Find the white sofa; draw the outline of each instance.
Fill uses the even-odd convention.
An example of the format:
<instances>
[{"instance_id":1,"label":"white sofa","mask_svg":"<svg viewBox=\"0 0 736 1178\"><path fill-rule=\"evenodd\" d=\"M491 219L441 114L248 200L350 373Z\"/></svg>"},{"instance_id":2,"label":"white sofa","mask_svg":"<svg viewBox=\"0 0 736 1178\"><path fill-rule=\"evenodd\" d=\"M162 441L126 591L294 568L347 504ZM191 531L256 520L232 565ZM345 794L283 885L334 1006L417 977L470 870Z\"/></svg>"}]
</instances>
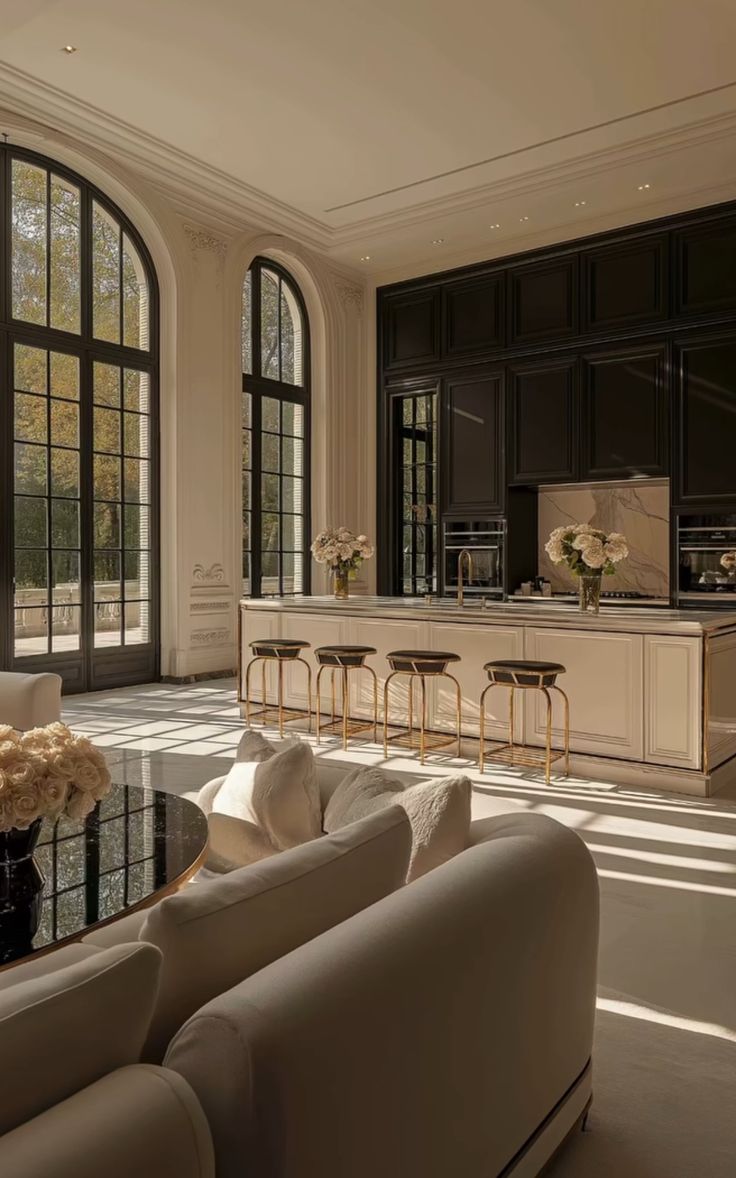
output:
<instances>
[{"instance_id":1,"label":"white sofa","mask_svg":"<svg viewBox=\"0 0 736 1178\"><path fill-rule=\"evenodd\" d=\"M202 1103L215 1142L217 1178L414 1178L527 1178L538 1173L584 1113L591 1098L591 1063L598 936L598 887L592 857L576 834L548 817L521 813L475 822L468 850L281 958L202 1007L175 1036L163 1063L186 1079Z\"/></svg>"},{"instance_id":2,"label":"white sofa","mask_svg":"<svg viewBox=\"0 0 736 1178\"><path fill-rule=\"evenodd\" d=\"M29 674L13 672L0 672L0 725L8 725L17 730L22 731L59 721L61 716L61 698L62 680L59 675L52 673Z\"/></svg>"},{"instance_id":3,"label":"white sofa","mask_svg":"<svg viewBox=\"0 0 736 1178\"><path fill-rule=\"evenodd\" d=\"M138 944L100 950L75 944L0 973L0 1073L4 1077L0 1116L0 1173L5 1178L171 1178L215 1178L211 1134L200 1105L184 1079L172 1071L137 1064L148 1028L158 983L160 952L150 945Z\"/></svg>"}]
</instances>

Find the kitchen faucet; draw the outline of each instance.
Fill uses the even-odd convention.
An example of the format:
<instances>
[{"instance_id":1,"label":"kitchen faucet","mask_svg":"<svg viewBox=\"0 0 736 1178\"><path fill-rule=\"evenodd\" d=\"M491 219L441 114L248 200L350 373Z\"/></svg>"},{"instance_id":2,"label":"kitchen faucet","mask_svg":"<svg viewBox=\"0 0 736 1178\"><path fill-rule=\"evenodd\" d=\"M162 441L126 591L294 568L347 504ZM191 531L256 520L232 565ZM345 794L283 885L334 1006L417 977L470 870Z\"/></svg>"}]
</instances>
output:
<instances>
[{"instance_id":1,"label":"kitchen faucet","mask_svg":"<svg viewBox=\"0 0 736 1178\"><path fill-rule=\"evenodd\" d=\"M468 584L473 579L473 563L471 553L466 547L460 551L458 558L458 576L457 605L462 608L464 595L463 590L463 560L467 559Z\"/></svg>"}]
</instances>

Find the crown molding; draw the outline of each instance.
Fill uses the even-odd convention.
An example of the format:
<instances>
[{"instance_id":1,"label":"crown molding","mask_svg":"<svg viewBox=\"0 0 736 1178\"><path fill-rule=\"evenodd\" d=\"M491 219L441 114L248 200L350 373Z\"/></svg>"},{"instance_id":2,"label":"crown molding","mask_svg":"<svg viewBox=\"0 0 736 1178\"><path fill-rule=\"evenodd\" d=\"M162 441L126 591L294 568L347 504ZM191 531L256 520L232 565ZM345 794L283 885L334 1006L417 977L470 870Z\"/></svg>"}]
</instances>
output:
<instances>
[{"instance_id":1,"label":"crown molding","mask_svg":"<svg viewBox=\"0 0 736 1178\"><path fill-rule=\"evenodd\" d=\"M720 185L689 188L648 202L644 209L640 203L618 208L582 219L566 220L536 231L514 234L491 245L472 246L443 253L440 266L436 252L416 261L384 268L369 275L371 291L382 286L451 270L478 263L490 262L528 251L579 239L685 212L701 207L736 200L736 159L733 179Z\"/></svg>"},{"instance_id":2,"label":"crown molding","mask_svg":"<svg viewBox=\"0 0 736 1178\"><path fill-rule=\"evenodd\" d=\"M244 221L254 222L259 228L291 236L312 247L324 250L331 244L332 232L328 226L220 170L85 102L0 61L0 103L5 111L48 125L50 131L78 137L107 155L114 151L117 159L128 164L154 188L171 198L179 199L190 214L202 215L214 210L233 220L233 228L244 228Z\"/></svg>"},{"instance_id":3,"label":"crown molding","mask_svg":"<svg viewBox=\"0 0 736 1178\"><path fill-rule=\"evenodd\" d=\"M680 127L652 131L608 147L582 152L565 161L531 166L545 149L543 145L518 154L517 163L520 168L526 158L529 167L520 175L479 184L451 194L335 227L300 211L100 109L0 61L0 117L8 116L11 134L13 116L33 121L34 127L18 126L18 134L36 142L62 135L93 148L131 169L155 191L172 201L184 217L193 221L215 217L221 227L238 233L253 228L286 236L329 257L332 251L360 244L384 234L409 229L425 222L470 211L496 201L520 198L530 193L553 192L596 175L736 135L736 110L720 109ZM347 263L333 257L330 261L347 276L356 274ZM630 210L617 210L612 215L621 220ZM592 133L583 131L578 138L580 143ZM726 96L719 96L721 107Z\"/></svg>"},{"instance_id":4,"label":"crown molding","mask_svg":"<svg viewBox=\"0 0 736 1178\"><path fill-rule=\"evenodd\" d=\"M690 148L736 136L736 110L709 117L671 131L643 136L609 148L595 150L570 160L526 170L522 175L482 184L455 194L417 203L410 208L380 214L333 231L332 247L344 246L357 243L365 244L367 239L445 217L473 210L495 202L558 190L569 184L578 184L603 173L685 151Z\"/></svg>"}]
</instances>

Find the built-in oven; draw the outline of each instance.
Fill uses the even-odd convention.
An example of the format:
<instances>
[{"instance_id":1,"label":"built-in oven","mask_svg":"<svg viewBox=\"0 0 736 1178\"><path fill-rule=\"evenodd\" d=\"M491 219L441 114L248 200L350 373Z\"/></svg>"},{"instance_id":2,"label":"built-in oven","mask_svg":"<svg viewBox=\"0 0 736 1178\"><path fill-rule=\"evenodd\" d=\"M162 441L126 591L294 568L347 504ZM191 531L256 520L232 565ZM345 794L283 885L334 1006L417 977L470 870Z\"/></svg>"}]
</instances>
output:
<instances>
[{"instance_id":1,"label":"built-in oven","mask_svg":"<svg viewBox=\"0 0 736 1178\"><path fill-rule=\"evenodd\" d=\"M493 518L479 521L445 520L443 528L442 591L443 595L455 595L458 589L458 573L461 554L466 550L470 558L463 557L463 592L468 598L491 597L502 598L504 594L504 561L506 526L505 519Z\"/></svg>"},{"instance_id":2,"label":"built-in oven","mask_svg":"<svg viewBox=\"0 0 736 1178\"><path fill-rule=\"evenodd\" d=\"M679 517L677 533L678 590L677 597L679 605L720 605L733 607L736 602L736 515L718 516L687 515Z\"/></svg>"}]
</instances>

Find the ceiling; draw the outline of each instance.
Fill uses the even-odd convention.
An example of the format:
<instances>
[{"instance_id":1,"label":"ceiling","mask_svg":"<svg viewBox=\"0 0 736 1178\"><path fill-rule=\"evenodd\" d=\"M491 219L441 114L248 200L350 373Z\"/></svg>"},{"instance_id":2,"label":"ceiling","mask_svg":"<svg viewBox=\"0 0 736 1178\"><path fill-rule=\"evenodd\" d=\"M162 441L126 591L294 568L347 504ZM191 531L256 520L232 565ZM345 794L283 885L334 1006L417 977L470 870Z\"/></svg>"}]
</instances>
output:
<instances>
[{"instance_id":1,"label":"ceiling","mask_svg":"<svg viewBox=\"0 0 736 1178\"><path fill-rule=\"evenodd\" d=\"M492 256L532 241L566 236L736 195L736 0L384 0L196 0L3 0L0 40L0 101L5 108L81 122L92 117L109 144L135 161L165 160L168 184L178 168L214 197L219 193L247 216L269 219L344 263L373 274L441 268L458 258Z\"/></svg>"}]
</instances>

